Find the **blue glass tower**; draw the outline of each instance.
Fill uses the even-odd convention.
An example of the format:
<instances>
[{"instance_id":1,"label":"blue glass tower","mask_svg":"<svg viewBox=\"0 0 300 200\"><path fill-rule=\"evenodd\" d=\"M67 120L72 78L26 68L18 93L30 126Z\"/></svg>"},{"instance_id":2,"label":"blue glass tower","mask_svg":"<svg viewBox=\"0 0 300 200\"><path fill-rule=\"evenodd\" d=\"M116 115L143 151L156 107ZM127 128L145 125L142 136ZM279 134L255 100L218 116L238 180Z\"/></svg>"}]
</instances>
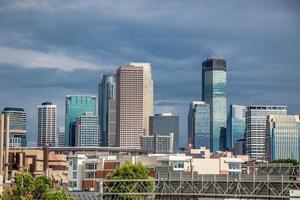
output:
<instances>
[{"instance_id":1,"label":"blue glass tower","mask_svg":"<svg viewBox=\"0 0 300 200\"><path fill-rule=\"evenodd\" d=\"M202 100L206 102L206 103L210 105L210 147L211 151L223 150L222 147L227 146L224 144L220 144L220 141L225 141L220 135L224 136L224 132L226 132L227 99L226 90L226 61L222 59L218 58L212 58L205 60L202 64Z\"/></svg>"},{"instance_id":2,"label":"blue glass tower","mask_svg":"<svg viewBox=\"0 0 300 200\"><path fill-rule=\"evenodd\" d=\"M210 148L209 143L210 145L210 118L209 105L204 102L200 101L193 101L190 105L190 107L188 117L188 129L189 143L195 148L205 147L208 149Z\"/></svg>"},{"instance_id":3,"label":"blue glass tower","mask_svg":"<svg viewBox=\"0 0 300 200\"><path fill-rule=\"evenodd\" d=\"M2 113L2 114L7 115L5 114L9 114L10 118L10 131L9 135L10 147L26 147L27 145L26 134L27 136L26 121L26 114L23 108L5 107Z\"/></svg>"},{"instance_id":4,"label":"blue glass tower","mask_svg":"<svg viewBox=\"0 0 300 200\"><path fill-rule=\"evenodd\" d=\"M82 115L87 112L92 112L95 116L96 114L96 96L84 95L69 95L67 96L66 97L66 105L65 110L66 108L65 117L65 140L66 146L75 146L75 132L76 128L75 128L77 116L78 117Z\"/></svg>"},{"instance_id":5,"label":"blue glass tower","mask_svg":"<svg viewBox=\"0 0 300 200\"><path fill-rule=\"evenodd\" d=\"M100 121L101 146L116 146L116 76L113 74L104 74L101 82L98 87L98 113Z\"/></svg>"},{"instance_id":6,"label":"blue glass tower","mask_svg":"<svg viewBox=\"0 0 300 200\"><path fill-rule=\"evenodd\" d=\"M247 110L246 106L238 105L230 105L230 107L228 119L228 124L227 147L231 149L234 149L234 146L237 141L241 139L245 139L245 130L246 108Z\"/></svg>"}]
</instances>

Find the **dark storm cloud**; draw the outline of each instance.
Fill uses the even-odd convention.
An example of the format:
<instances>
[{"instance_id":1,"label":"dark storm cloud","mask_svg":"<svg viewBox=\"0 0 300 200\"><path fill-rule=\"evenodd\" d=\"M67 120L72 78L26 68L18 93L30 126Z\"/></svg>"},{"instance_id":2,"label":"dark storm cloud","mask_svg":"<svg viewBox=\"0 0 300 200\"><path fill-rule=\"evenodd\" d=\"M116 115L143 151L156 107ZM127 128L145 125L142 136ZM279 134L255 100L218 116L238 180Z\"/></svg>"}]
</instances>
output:
<instances>
[{"instance_id":1,"label":"dark storm cloud","mask_svg":"<svg viewBox=\"0 0 300 200\"><path fill-rule=\"evenodd\" d=\"M189 101L201 99L201 62L216 52L227 60L228 72L228 97L230 103L241 104L287 104L291 113L300 113L299 75L300 41L299 1L190 1L186 2L178 1L61 1L57 0L49 1L0 1L0 2L0 85L8 89L0 92L0 103L2 107L10 105L20 105L28 109L29 121L33 136L34 130L34 109L41 101L50 100L59 105L60 124L63 124L64 97L66 94L87 93L95 94L101 74L105 71L112 71L120 65L133 61L151 62L154 82L156 112L170 110L181 117L181 144L186 142L186 118Z\"/></svg>"}]
</instances>

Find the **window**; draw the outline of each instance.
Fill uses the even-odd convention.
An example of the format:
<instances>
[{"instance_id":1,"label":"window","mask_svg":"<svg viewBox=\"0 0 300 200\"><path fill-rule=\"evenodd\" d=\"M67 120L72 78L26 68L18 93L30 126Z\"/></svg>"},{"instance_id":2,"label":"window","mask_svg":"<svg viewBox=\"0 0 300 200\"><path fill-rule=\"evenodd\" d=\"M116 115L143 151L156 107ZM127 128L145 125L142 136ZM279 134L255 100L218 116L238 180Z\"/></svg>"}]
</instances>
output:
<instances>
[{"instance_id":1,"label":"window","mask_svg":"<svg viewBox=\"0 0 300 200\"><path fill-rule=\"evenodd\" d=\"M73 179L77 179L77 172L73 172Z\"/></svg>"}]
</instances>

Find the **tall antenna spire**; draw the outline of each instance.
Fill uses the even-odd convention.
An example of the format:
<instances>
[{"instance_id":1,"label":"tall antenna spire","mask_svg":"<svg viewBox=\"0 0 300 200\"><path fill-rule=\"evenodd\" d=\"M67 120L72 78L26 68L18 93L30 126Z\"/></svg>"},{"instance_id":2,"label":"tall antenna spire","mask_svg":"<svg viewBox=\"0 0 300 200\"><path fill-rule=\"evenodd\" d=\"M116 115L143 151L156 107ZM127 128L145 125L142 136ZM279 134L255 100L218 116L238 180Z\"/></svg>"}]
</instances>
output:
<instances>
[{"instance_id":1,"label":"tall antenna spire","mask_svg":"<svg viewBox=\"0 0 300 200\"><path fill-rule=\"evenodd\" d=\"M221 58L221 52L220 54L221 50L219 48L215 48L212 54L212 58Z\"/></svg>"}]
</instances>

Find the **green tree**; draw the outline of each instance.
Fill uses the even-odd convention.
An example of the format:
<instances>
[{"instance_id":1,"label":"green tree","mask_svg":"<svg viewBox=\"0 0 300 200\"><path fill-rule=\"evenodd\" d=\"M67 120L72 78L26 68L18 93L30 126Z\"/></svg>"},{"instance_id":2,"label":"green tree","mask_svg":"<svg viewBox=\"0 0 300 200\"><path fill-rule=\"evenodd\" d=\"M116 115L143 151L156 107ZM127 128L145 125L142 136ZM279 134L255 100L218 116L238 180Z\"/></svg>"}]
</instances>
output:
<instances>
[{"instance_id":1,"label":"green tree","mask_svg":"<svg viewBox=\"0 0 300 200\"><path fill-rule=\"evenodd\" d=\"M146 179L151 180L149 176L148 175L149 171L149 167L143 166L141 162L140 162L136 164L132 164L128 161L126 161L123 165L117 168L114 172L110 173L107 177L108 180L124 180L137 179L141 180L142 179ZM103 188L109 190L114 193L130 193L143 193L147 193L153 190L154 186L154 182L152 181L139 182L129 181L121 181L119 182L108 182L107 186L109 187L105 188ZM142 195L129 195L125 194L127 195L121 195L113 196L118 198L119 199L142 199ZM151 199L154 197L147 195L147 199Z\"/></svg>"},{"instance_id":2,"label":"green tree","mask_svg":"<svg viewBox=\"0 0 300 200\"><path fill-rule=\"evenodd\" d=\"M49 192L47 195L46 200L75 200L75 198L70 196L65 190L58 190L60 191Z\"/></svg>"},{"instance_id":3,"label":"green tree","mask_svg":"<svg viewBox=\"0 0 300 200\"><path fill-rule=\"evenodd\" d=\"M13 187L12 191L6 191L2 194L0 196L0 200L73 200L74 198L72 197L63 190L56 191L52 189L52 184L51 180L47 177L46 176L32 177L32 175L28 173L24 173L16 175L15 179L15 183Z\"/></svg>"},{"instance_id":4,"label":"green tree","mask_svg":"<svg viewBox=\"0 0 300 200\"><path fill-rule=\"evenodd\" d=\"M298 165L300 163L296 160L291 158L286 158L288 159L281 159L273 160L272 163L290 163L294 165Z\"/></svg>"}]
</instances>

